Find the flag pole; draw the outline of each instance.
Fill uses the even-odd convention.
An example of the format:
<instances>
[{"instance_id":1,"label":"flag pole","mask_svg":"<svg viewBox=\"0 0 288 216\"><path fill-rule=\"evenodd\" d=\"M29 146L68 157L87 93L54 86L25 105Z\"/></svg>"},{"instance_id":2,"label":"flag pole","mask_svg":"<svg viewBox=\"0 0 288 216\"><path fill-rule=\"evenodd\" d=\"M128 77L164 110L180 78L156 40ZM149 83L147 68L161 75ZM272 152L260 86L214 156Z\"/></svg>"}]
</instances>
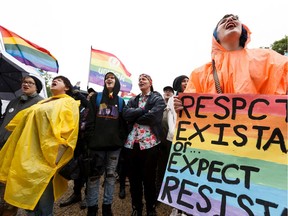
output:
<instances>
[{"instance_id":1,"label":"flag pole","mask_svg":"<svg viewBox=\"0 0 288 216\"><path fill-rule=\"evenodd\" d=\"M2 33L0 31L0 38L1 50L2 50L6 52L4 45Z\"/></svg>"},{"instance_id":2,"label":"flag pole","mask_svg":"<svg viewBox=\"0 0 288 216\"><path fill-rule=\"evenodd\" d=\"M91 61L92 53L91 55L92 51L92 44L90 48L90 52L89 65L88 77L87 84L87 91L89 88L89 80L91 68Z\"/></svg>"}]
</instances>

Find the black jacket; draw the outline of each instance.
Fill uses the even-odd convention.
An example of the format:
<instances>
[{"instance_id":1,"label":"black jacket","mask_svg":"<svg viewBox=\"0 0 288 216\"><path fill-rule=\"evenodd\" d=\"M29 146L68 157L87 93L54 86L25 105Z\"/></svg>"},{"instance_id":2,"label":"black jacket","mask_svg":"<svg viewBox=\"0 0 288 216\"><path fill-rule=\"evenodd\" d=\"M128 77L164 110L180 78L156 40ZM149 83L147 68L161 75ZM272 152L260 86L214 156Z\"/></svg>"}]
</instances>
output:
<instances>
[{"instance_id":1,"label":"black jacket","mask_svg":"<svg viewBox=\"0 0 288 216\"><path fill-rule=\"evenodd\" d=\"M12 132L7 130L5 127L7 126L9 122L13 119L16 114L22 110L27 108L37 103L44 99L38 94L34 94L36 95L30 96L22 95L10 101L6 108L6 110L2 117L2 123L0 127L0 148L1 150L3 146L9 137Z\"/></svg>"},{"instance_id":2,"label":"black jacket","mask_svg":"<svg viewBox=\"0 0 288 216\"><path fill-rule=\"evenodd\" d=\"M127 136L127 125L125 121L122 116L122 110L119 109L119 104L118 94L120 90L120 83L118 79L115 74L115 85L113 89L113 98L110 98L105 84L104 89L102 95L102 99L99 106L96 104L96 100L98 93L95 93L90 99L88 106L88 112L86 124L85 135L88 140L88 148L101 151L115 150L123 146L126 140ZM122 100L123 106L125 106L125 101L121 98L119 99Z\"/></svg>"},{"instance_id":3,"label":"black jacket","mask_svg":"<svg viewBox=\"0 0 288 216\"><path fill-rule=\"evenodd\" d=\"M159 92L153 91L148 97L148 99L144 108L144 109L138 107L139 102L140 94L135 97L131 98L128 102L127 106L124 107L123 113L123 117L128 123L128 131L129 133L132 129L134 124L137 123L141 125L148 125L151 127L152 131L155 135L159 142L163 134L162 135L163 131L162 132L161 124L163 116L163 112L165 108L166 107L165 102L162 96Z\"/></svg>"}]
</instances>

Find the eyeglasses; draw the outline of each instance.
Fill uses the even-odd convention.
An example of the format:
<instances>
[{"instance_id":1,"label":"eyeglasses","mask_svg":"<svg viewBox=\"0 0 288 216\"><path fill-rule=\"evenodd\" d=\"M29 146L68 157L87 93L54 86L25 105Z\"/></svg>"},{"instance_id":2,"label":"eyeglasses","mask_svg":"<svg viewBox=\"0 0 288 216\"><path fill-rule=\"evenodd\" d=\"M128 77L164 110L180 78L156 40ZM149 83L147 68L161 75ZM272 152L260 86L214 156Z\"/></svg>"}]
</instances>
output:
<instances>
[{"instance_id":1,"label":"eyeglasses","mask_svg":"<svg viewBox=\"0 0 288 216\"><path fill-rule=\"evenodd\" d=\"M35 83L31 82L23 81L22 84L23 85L27 84L29 87L30 85L30 87L35 85Z\"/></svg>"}]
</instances>

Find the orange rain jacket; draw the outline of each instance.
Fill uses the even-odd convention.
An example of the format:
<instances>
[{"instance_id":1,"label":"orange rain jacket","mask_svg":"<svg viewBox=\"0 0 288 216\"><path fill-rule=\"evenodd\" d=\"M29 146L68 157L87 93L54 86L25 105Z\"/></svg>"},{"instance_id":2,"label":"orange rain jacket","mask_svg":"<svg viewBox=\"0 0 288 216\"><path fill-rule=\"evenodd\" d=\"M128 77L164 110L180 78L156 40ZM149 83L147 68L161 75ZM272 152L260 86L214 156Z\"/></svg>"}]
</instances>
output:
<instances>
[{"instance_id":1,"label":"orange rain jacket","mask_svg":"<svg viewBox=\"0 0 288 216\"><path fill-rule=\"evenodd\" d=\"M15 206L25 209L33 210L38 202L48 184L53 176L53 186L55 199L59 198L67 188L67 180L58 174L58 170L73 157L73 152L75 148L78 135L79 113L79 101L76 101L71 97L65 94L61 94L41 101L30 107L19 112L10 122L6 128L13 131L0 152L0 181L6 183L6 186L4 199L9 203ZM57 165L55 163L60 143L68 147ZM52 98L54 101L46 102Z\"/></svg>"},{"instance_id":2,"label":"orange rain jacket","mask_svg":"<svg viewBox=\"0 0 288 216\"><path fill-rule=\"evenodd\" d=\"M288 57L279 54L272 50L266 49L247 49L247 45L249 42L251 33L247 26L243 25L247 32L247 40L243 49L234 51L227 51L218 43L214 37L212 39L212 57L215 61L216 69L223 93L271 94L283 95L287 93L287 81L288 61ZM189 81L184 93L217 93L213 76L212 62L210 62L196 69L191 73Z\"/></svg>"}]
</instances>

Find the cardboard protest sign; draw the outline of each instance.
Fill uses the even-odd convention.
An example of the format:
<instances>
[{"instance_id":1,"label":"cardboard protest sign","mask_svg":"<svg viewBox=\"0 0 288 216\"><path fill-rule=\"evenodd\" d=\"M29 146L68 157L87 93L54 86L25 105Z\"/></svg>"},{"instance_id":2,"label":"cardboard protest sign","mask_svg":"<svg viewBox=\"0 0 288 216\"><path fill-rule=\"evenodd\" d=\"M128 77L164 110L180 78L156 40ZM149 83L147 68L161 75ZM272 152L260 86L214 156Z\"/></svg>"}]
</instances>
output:
<instances>
[{"instance_id":1,"label":"cardboard protest sign","mask_svg":"<svg viewBox=\"0 0 288 216\"><path fill-rule=\"evenodd\" d=\"M178 113L174 138L164 178L158 200L194 215L287 215L287 113L288 97L272 95L212 94L181 94L181 99L184 105L184 109Z\"/></svg>"}]
</instances>

